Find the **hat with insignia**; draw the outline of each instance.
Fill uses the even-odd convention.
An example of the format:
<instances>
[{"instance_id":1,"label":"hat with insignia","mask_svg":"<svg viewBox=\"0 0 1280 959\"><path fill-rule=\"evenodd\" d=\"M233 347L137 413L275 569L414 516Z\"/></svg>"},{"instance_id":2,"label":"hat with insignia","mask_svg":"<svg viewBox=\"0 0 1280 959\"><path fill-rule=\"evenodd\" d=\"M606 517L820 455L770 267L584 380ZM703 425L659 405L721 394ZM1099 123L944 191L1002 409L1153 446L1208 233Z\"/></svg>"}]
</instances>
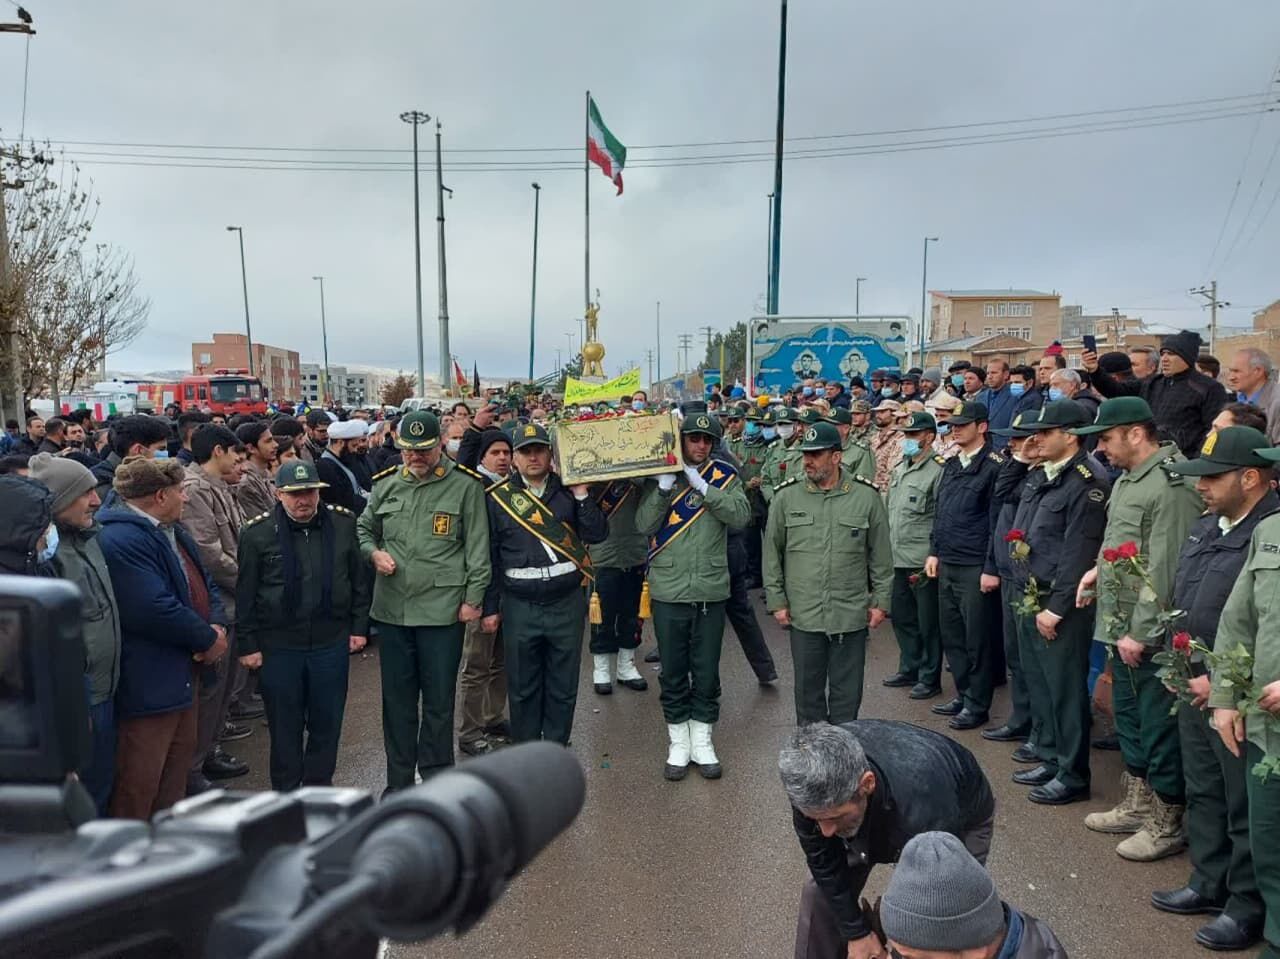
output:
<instances>
[{"instance_id":1,"label":"hat with insignia","mask_svg":"<svg viewBox=\"0 0 1280 959\"><path fill-rule=\"evenodd\" d=\"M726 419L732 420L743 419L749 410L740 403L734 403L727 407L721 412Z\"/></svg>"},{"instance_id":2,"label":"hat with insignia","mask_svg":"<svg viewBox=\"0 0 1280 959\"><path fill-rule=\"evenodd\" d=\"M1280 450L1273 449L1266 436L1254 428L1242 426L1232 426L1208 434L1201 446L1198 458L1183 462L1160 464L1167 472L1191 476L1213 476L1248 467L1268 469L1276 462L1280 462Z\"/></svg>"},{"instance_id":3,"label":"hat with insignia","mask_svg":"<svg viewBox=\"0 0 1280 959\"><path fill-rule=\"evenodd\" d=\"M937 423L933 415L922 411L915 411L910 413L905 422L897 428L900 432L909 433L928 431L937 432Z\"/></svg>"},{"instance_id":4,"label":"hat with insignia","mask_svg":"<svg viewBox=\"0 0 1280 959\"><path fill-rule=\"evenodd\" d=\"M804 433L799 448L801 452L832 450L839 450L842 446L842 441L839 433L833 424L823 421L819 421L807 427Z\"/></svg>"},{"instance_id":5,"label":"hat with insignia","mask_svg":"<svg viewBox=\"0 0 1280 959\"><path fill-rule=\"evenodd\" d=\"M792 408L785 406L775 409L775 423L793 423L797 421L797 416L795 412Z\"/></svg>"},{"instance_id":6,"label":"hat with insignia","mask_svg":"<svg viewBox=\"0 0 1280 959\"><path fill-rule=\"evenodd\" d=\"M852 415L849 409L837 406L832 408L825 417L825 421L837 425L852 426Z\"/></svg>"},{"instance_id":7,"label":"hat with insignia","mask_svg":"<svg viewBox=\"0 0 1280 959\"><path fill-rule=\"evenodd\" d=\"M948 422L953 425L964 425L979 422L986 422L988 418L988 407L983 402L969 401L961 403L949 417Z\"/></svg>"},{"instance_id":8,"label":"hat with insignia","mask_svg":"<svg viewBox=\"0 0 1280 959\"><path fill-rule=\"evenodd\" d=\"M815 407L811 406L807 406L798 413L798 419L801 424L808 426L819 422L824 419L823 414Z\"/></svg>"},{"instance_id":9,"label":"hat with insignia","mask_svg":"<svg viewBox=\"0 0 1280 959\"><path fill-rule=\"evenodd\" d=\"M1097 415L1092 425L1085 425L1071 431L1077 435L1089 435L1103 432L1114 427L1140 424L1153 421L1154 415L1146 400L1135 396L1123 396L1104 400L1099 407Z\"/></svg>"},{"instance_id":10,"label":"hat with insignia","mask_svg":"<svg viewBox=\"0 0 1280 959\"><path fill-rule=\"evenodd\" d=\"M717 440L724 434L718 419L714 414L703 411L701 412L687 412L681 423L680 430L681 435L705 434Z\"/></svg>"},{"instance_id":11,"label":"hat with insignia","mask_svg":"<svg viewBox=\"0 0 1280 959\"><path fill-rule=\"evenodd\" d=\"M1075 400L1065 399L1046 403L1041 409L1039 418L1034 422L1024 421L1023 429L1042 431L1057 429L1069 429L1076 433L1075 427L1089 426L1090 421L1087 409Z\"/></svg>"},{"instance_id":12,"label":"hat with insignia","mask_svg":"<svg viewBox=\"0 0 1280 959\"><path fill-rule=\"evenodd\" d=\"M295 460L283 464L276 473L276 490L283 492L291 492L315 489L327 488L329 484L320 480L317 469L313 463L303 460Z\"/></svg>"},{"instance_id":13,"label":"hat with insignia","mask_svg":"<svg viewBox=\"0 0 1280 959\"><path fill-rule=\"evenodd\" d=\"M518 426L513 434L513 450L519 450L529 446L537 444L550 447L551 443L548 433L542 426L532 423Z\"/></svg>"},{"instance_id":14,"label":"hat with insignia","mask_svg":"<svg viewBox=\"0 0 1280 959\"><path fill-rule=\"evenodd\" d=\"M759 407L755 406L750 406L746 408L744 416L747 421L759 422L762 418L762 413Z\"/></svg>"},{"instance_id":15,"label":"hat with insignia","mask_svg":"<svg viewBox=\"0 0 1280 959\"><path fill-rule=\"evenodd\" d=\"M1035 428L1034 424L1038 423L1041 413L1039 409L1025 410L1016 415L1008 428L1001 428L989 430L994 435L1005 437L1024 438L1030 436Z\"/></svg>"},{"instance_id":16,"label":"hat with insignia","mask_svg":"<svg viewBox=\"0 0 1280 959\"><path fill-rule=\"evenodd\" d=\"M440 442L440 427L438 418L429 412L419 410L408 413L401 419L396 440L397 447L409 450L428 450L433 448Z\"/></svg>"}]
</instances>

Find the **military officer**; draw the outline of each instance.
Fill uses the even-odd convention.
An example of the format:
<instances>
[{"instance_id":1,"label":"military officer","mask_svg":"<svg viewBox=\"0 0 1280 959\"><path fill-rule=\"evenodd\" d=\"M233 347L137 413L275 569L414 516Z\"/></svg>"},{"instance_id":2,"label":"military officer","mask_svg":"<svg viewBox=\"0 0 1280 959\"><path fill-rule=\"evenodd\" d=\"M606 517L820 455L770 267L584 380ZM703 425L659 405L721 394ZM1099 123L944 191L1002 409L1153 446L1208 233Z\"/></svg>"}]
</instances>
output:
<instances>
[{"instance_id":1,"label":"military officer","mask_svg":"<svg viewBox=\"0 0 1280 959\"><path fill-rule=\"evenodd\" d=\"M987 432L987 407L977 401L963 403L949 421L959 453L945 464L937 495L936 517L931 536L930 553L925 562L925 575L939 580L939 611L942 642L957 690L954 700L931 707L934 714L950 716L949 727L960 730L977 728L988 721L994 678L987 646L997 613L990 593L1000 585L989 557L990 538L999 507L994 495L994 483L1004 458L993 450Z\"/></svg>"},{"instance_id":2,"label":"military officer","mask_svg":"<svg viewBox=\"0 0 1280 959\"><path fill-rule=\"evenodd\" d=\"M493 579L485 597L483 627L490 632L502 625L507 673L511 734L517 742L544 740L569 743L576 701L587 598L582 585L593 576L588 546L604 542L609 535L609 520L584 483L567 488L551 469L551 440L542 425L523 424L513 430L513 474L490 490L488 501Z\"/></svg>"},{"instance_id":3,"label":"military officer","mask_svg":"<svg viewBox=\"0 0 1280 959\"><path fill-rule=\"evenodd\" d=\"M704 778L719 778L722 770L712 742L712 730L719 716L719 666L726 601L730 593L726 530L746 526L751 511L735 467L710 455L721 435L718 421L705 412L685 416L680 429L685 468L682 474L665 474L647 485L636 514L637 526L650 535L648 585L652 600L652 619L663 666L660 676L661 701L671 743L663 775L669 780L683 779L691 760Z\"/></svg>"},{"instance_id":4,"label":"military officer","mask_svg":"<svg viewBox=\"0 0 1280 959\"><path fill-rule=\"evenodd\" d=\"M802 471L802 455L798 448L799 434L796 414L789 407L779 407L768 412L765 416L771 415L778 440L770 446L762 470L762 491L766 504L771 503L776 488L790 477Z\"/></svg>"},{"instance_id":5,"label":"military officer","mask_svg":"<svg viewBox=\"0 0 1280 959\"><path fill-rule=\"evenodd\" d=\"M821 421L807 428L801 443L804 479L793 477L778 487L765 535L764 566L767 605L780 625L789 628L794 666L797 724L820 722L841 723L857 720L862 696L868 630L878 626L888 613L894 574L889 522L884 502L868 478L850 475L841 465L841 440L835 425Z\"/></svg>"},{"instance_id":6,"label":"military officer","mask_svg":"<svg viewBox=\"0 0 1280 959\"><path fill-rule=\"evenodd\" d=\"M1094 638L1112 648L1114 719L1124 761L1124 799L1111 811L1087 815L1084 825L1098 832L1134 834L1117 845L1118 855L1136 861L1151 861L1180 852L1185 845L1182 822L1185 796L1177 723L1172 711L1176 700L1158 676L1152 655L1166 645L1158 616L1163 608L1169 610L1179 550L1188 530L1204 506L1192 483L1162 466L1185 462L1175 443L1160 443L1150 406L1138 396L1104 400L1093 425L1076 430L1081 435L1098 435L1097 451L1122 472L1113 487L1103 545L1106 550L1134 542L1151 586L1134 576L1119 577L1115 563L1100 561L1080 582L1081 602L1089 602L1089 593L1096 590L1098 607Z\"/></svg>"},{"instance_id":7,"label":"military officer","mask_svg":"<svg viewBox=\"0 0 1280 959\"><path fill-rule=\"evenodd\" d=\"M916 411L903 426L903 459L891 475L887 499L889 521L893 544L894 576L892 589L893 627L900 651L898 671L881 682L888 687L911 687L910 699L932 698L941 692L941 638L939 629L937 580L923 575L923 566L929 554L930 536L935 519L938 486L945 461L933 453L932 446L936 436L936 422L930 414Z\"/></svg>"},{"instance_id":8,"label":"military officer","mask_svg":"<svg viewBox=\"0 0 1280 959\"><path fill-rule=\"evenodd\" d=\"M853 415L848 408L834 406L826 416L826 421L836 426L841 439L842 449L842 465L846 471L855 476L860 475L874 480L876 462L868 442L853 437Z\"/></svg>"},{"instance_id":9,"label":"military officer","mask_svg":"<svg viewBox=\"0 0 1280 959\"><path fill-rule=\"evenodd\" d=\"M636 691L645 691L649 686L636 667L634 657L640 642L639 608L647 551L647 537L636 526L636 511L642 489L641 484L629 479L621 479L599 485L591 493L607 519L609 532L605 541L589 546L589 552L595 576L594 586L601 612L601 623L591 625L590 648L593 658L593 687L597 694L610 695L616 678L617 684Z\"/></svg>"},{"instance_id":10,"label":"military officer","mask_svg":"<svg viewBox=\"0 0 1280 959\"><path fill-rule=\"evenodd\" d=\"M723 412L722 418L725 431L724 442L730 453L741 463L744 459L743 454L746 439L744 433L745 427L746 405L741 403L735 403L728 406Z\"/></svg>"},{"instance_id":11,"label":"military officer","mask_svg":"<svg viewBox=\"0 0 1280 959\"><path fill-rule=\"evenodd\" d=\"M769 445L763 434L761 423L762 415L757 406L748 406L745 411L743 437L738 454L740 465L740 480L744 486L751 510L751 519L744 533L748 562L748 577L745 585L749 588L758 588L762 583L762 563L761 540L767 517L767 504L762 493L762 469Z\"/></svg>"},{"instance_id":12,"label":"military officer","mask_svg":"<svg viewBox=\"0 0 1280 959\"><path fill-rule=\"evenodd\" d=\"M1201 653L1190 655L1190 690L1196 701L1178 703L1178 726L1187 802L1185 820L1192 870L1186 887L1152 893L1155 908L1178 914L1220 913L1195 933L1196 943L1217 950L1245 950L1262 937L1264 910L1249 846L1248 770L1244 759L1231 753L1207 721L1205 711L1212 684ZM1280 500L1268 482L1272 464L1258 452L1271 450L1266 435L1250 427L1229 426L1207 436L1196 459L1176 465L1181 475L1194 476L1208 511L1193 524L1180 553L1171 603L1186 616L1177 626L1206 648L1215 649L1220 615L1234 584L1241 575L1254 530L1267 517L1280 510Z\"/></svg>"},{"instance_id":13,"label":"military officer","mask_svg":"<svg viewBox=\"0 0 1280 959\"><path fill-rule=\"evenodd\" d=\"M397 439L404 463L396 474L375 484L368 505L356 523L363 557L372 563L375 573L371 617L378 624L388 791L413 786L415 768L425 778L454 762L453 733L455 688L466 623L479 619L490 578L489 528L482 486L442 455L438 418L426 411L413 411L402 419Z\"/></svg>"},{"instance_id":14,"label":"military officer","mask_svg":"<svg viewBox=\"0 0 1280 959\"><path fill-rule=\"evenodd\" d=\"M275 478L276 507L247 521L239 538L236 616L238 653L243 667L258 670L270 736L270 776L272 790L289 791L304 785L332 786L348 686L349 655L365 647L368 632L371 574L358 545L355 515L343 507L320 503L319 491L324 487L315 465L302 460L282 465Z\"/></svg>"},{"instance_id":15,"label":"military officer","mask_svg":"<svg viewBox=\"0 0 1280 959\"><path fill-rule=\"evenodd\" d=\"M852 425L850 429L849 438L854 441L866 443L869 448L870 438L875 429L871 420L872 403L864 399L856 399L851 402L850 407Z\"/></svg>"},{"instance_id":16,"label":"military officer","mask_svg":"<svg viewBox=\"0 0 1280 959\"><path fill-rule=\"evenodd\" d=\"M1268 758L1273 767L1280 750L1280 605L1273 599L1280 591L1280 513L1261 519L1254 531L1241 572L1222 611L1214 650L1221 658L1248 654L1250 687L1245 692L1222 669L1214 673L1208 702L1221 743L1233 757L1243 760L1246 768L1249 839L1254 871L1266 914L1263 934L1267 944L1258 959L1280 959L1280 775L1257 768ZM1271 463L1280 462L1276 449L1258 451ZM1246 716L1240 709L1243 700L1255 703Z\"/></svg>"},{"instance_id":17,"label":"military officer","mask_svg":"<svg viewBox=\"0 0 1280 959\"><path fill-rule=\"evenodd\" d=\"M870 446L876 465L874 480L877 488L883 492L887 491L889 478L893 470L902 459L902 435L896 429L895 417L901 412L901 404L893 399L881 399L873 409L876 430L870 439Z\"/></svg>"},{"instance_id":18,"label":"military officer","mask_svg":"<svg viewBox=\"0 0 1280 959\"><path fill-rule=\"evenodd\" d=\"M1014 600L1026 600L1036 611L1020 612L1016 619L1019 664L1027 686L1034 731L1032 751L1040 764L1012 775L1015 782L1033 787L1027 798L1040 804L1060 805L1088 798L1090 790L1089 741L1088 659L1093 630L1093 609L1077 606L1075 585L1095 560L1105 524L1109 485L1103 467L1087 452L1075 430L1089 423L1088 410L1071 399L1047 403L1036 417L1020 413L1019 426L1034 433L1025 442L1013 473L1023 472L1025 483L1013 483L1010 494L1019 500L1011 529L1022 531L1022 541L993 543L993 550L1003 550L1010 558ZM1001 478L1001 488L1008 482L1007 471Z\"/></svg>"}]
</instances>

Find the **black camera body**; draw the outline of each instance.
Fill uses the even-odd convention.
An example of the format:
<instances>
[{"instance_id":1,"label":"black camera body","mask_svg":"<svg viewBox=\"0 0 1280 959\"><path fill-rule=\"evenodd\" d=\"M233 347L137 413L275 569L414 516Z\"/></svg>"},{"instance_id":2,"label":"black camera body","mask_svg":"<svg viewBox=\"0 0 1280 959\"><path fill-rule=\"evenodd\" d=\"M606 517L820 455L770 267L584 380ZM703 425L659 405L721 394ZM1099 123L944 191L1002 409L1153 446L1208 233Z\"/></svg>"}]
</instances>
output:
<instances>
[{"instance_id":1,"label":"black camera body","mask_svg":"<svg viewBox=\"0 0 1280 959\"><path fill-rule=\"evenodd\" d=\"M576 817L586 793L582 769L569 751L550 743L527 744L476 759L376 804L369 794L353 789L308 787L289 794L212 791L181 802L149 822L93 819L93 804L74 774L87 756L89 739L78 590L62 581L0 576L0 955L24 957L247 957L373 957L380 939L421 940L449 929L463 933L479 920L517 872Z\"/></svg>"}]
</instances>

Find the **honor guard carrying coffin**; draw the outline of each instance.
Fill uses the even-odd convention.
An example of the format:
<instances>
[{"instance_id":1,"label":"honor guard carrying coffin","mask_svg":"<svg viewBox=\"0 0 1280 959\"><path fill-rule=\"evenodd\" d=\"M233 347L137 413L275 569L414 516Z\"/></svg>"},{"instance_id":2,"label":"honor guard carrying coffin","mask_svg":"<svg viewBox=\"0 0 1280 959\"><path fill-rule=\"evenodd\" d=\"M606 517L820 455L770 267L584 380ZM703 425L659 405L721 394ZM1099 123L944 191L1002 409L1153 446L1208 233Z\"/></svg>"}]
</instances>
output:
<instances>
[{"instance_id":1,"label":"honor guard carrying coffin","mask_svg":"<svg viewBox=\"0 0 1280 959\"><path fill-rule=\"evenodd\" d=\"M719 664L725 617L725 602L730 593L726 529L746 526L750 510L737 472L730 464L709 455L722 436L718 421L706 412L686 416L680 426L684 474L664 474L646 487L635 516L638 527L651 535L648 559L647 589L651 597L652 620L661 656L660 698L671 741L664 774L669 781L683 779L691 759L705 778L719 778L722 770L710 737L719 715L720 684Z\"/></svg>"},{"instance_id":2,"label":"honor guard carrying coffin","mask_svg":"<svg viewBox=\"0 0 1280 959\"><path fill-rule=\"evenodd\" d=\"M620 479L598 485L593 491L594 500L608 520L609 536L602 542L591 546L589 550L595 576L594 589L599 616L592 616L590 648L593 658L593 687L598 695L611 695L615 677L618 684L636 691L646 691L648 684L635 665L635 652L640 644L639 610L647 551L647 538L637 527L636 514L642 486L631 479Z\"/></svg>"},{"instance_id":3,"label":"honor guard carrying coffin","mask_svg":"<svg viewBox=\"0 0 1280 959\"><path fill-rule=\"evenodd\" d=\"M455 689L466 623L479 619L490 577L489 530L483 488L442 455L439 422L430 412L414 411L402 419L397 440L405 464L394 475L377 483L357 525L361 551L375 571L371 617L378 626L388 791L413 786L416 771L424 778L454 763L453 732Z\"/></svg>"},{"instance_id":4,"label":"honor guard carrying coffin","mask_svg":"<svg viewBox=\"0 0 1280 959\"><path fill-rule=\"evenodd\" d=\"M849 475L841 465L841 439L834 424L819 422L807 428L801 443L804 477L789 478L775 492L764 542L765 587L768 606L780 626L789 627L794 666L797 724L828 722L837 724L857 720L862 694L868 631L883 622L889 607L894 572L888 518L883 500L868 477Z\"/></svg>"},{"instance_id":5,"label":"honor guard carrying coffin","mask_svg":"<svg viewBox=\"0 0 1280 959\"><path fill-rule=\"evenodd\" d=\"M551 441L545 429L535 424L519 425L513 431L513 474L489 491L488 501L493 579L484 600L484 629L492 632L502 625L508 681L511 733L515 742L549 740L568 745L576 702L587 599L583 586L594 577L587 546L604 542L610 533L608 519L584 483L566 488L551 470Z\"/></svg>"}]
</instances>

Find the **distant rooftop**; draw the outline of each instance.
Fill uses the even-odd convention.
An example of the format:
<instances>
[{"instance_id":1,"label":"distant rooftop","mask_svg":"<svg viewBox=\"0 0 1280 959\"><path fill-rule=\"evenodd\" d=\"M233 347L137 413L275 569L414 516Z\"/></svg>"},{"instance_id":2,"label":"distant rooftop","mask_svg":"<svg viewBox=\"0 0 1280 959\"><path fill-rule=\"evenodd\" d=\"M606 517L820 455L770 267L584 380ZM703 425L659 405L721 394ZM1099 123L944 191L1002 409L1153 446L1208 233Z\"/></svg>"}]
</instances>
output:
<instances>
[{"instance_id":1,"label":"distant rooftop","mask_svg":"<svg viewBox=\"0 0 1280 959\"><path fill-rule=\"evenodd\" d=\"M946 296L950 298L986 298L1009 297L1044 298L1057 298L1060 294L1027 289L1005 289L946 290L930 291L936 295Z\"/></svg>"}]
</instances>

